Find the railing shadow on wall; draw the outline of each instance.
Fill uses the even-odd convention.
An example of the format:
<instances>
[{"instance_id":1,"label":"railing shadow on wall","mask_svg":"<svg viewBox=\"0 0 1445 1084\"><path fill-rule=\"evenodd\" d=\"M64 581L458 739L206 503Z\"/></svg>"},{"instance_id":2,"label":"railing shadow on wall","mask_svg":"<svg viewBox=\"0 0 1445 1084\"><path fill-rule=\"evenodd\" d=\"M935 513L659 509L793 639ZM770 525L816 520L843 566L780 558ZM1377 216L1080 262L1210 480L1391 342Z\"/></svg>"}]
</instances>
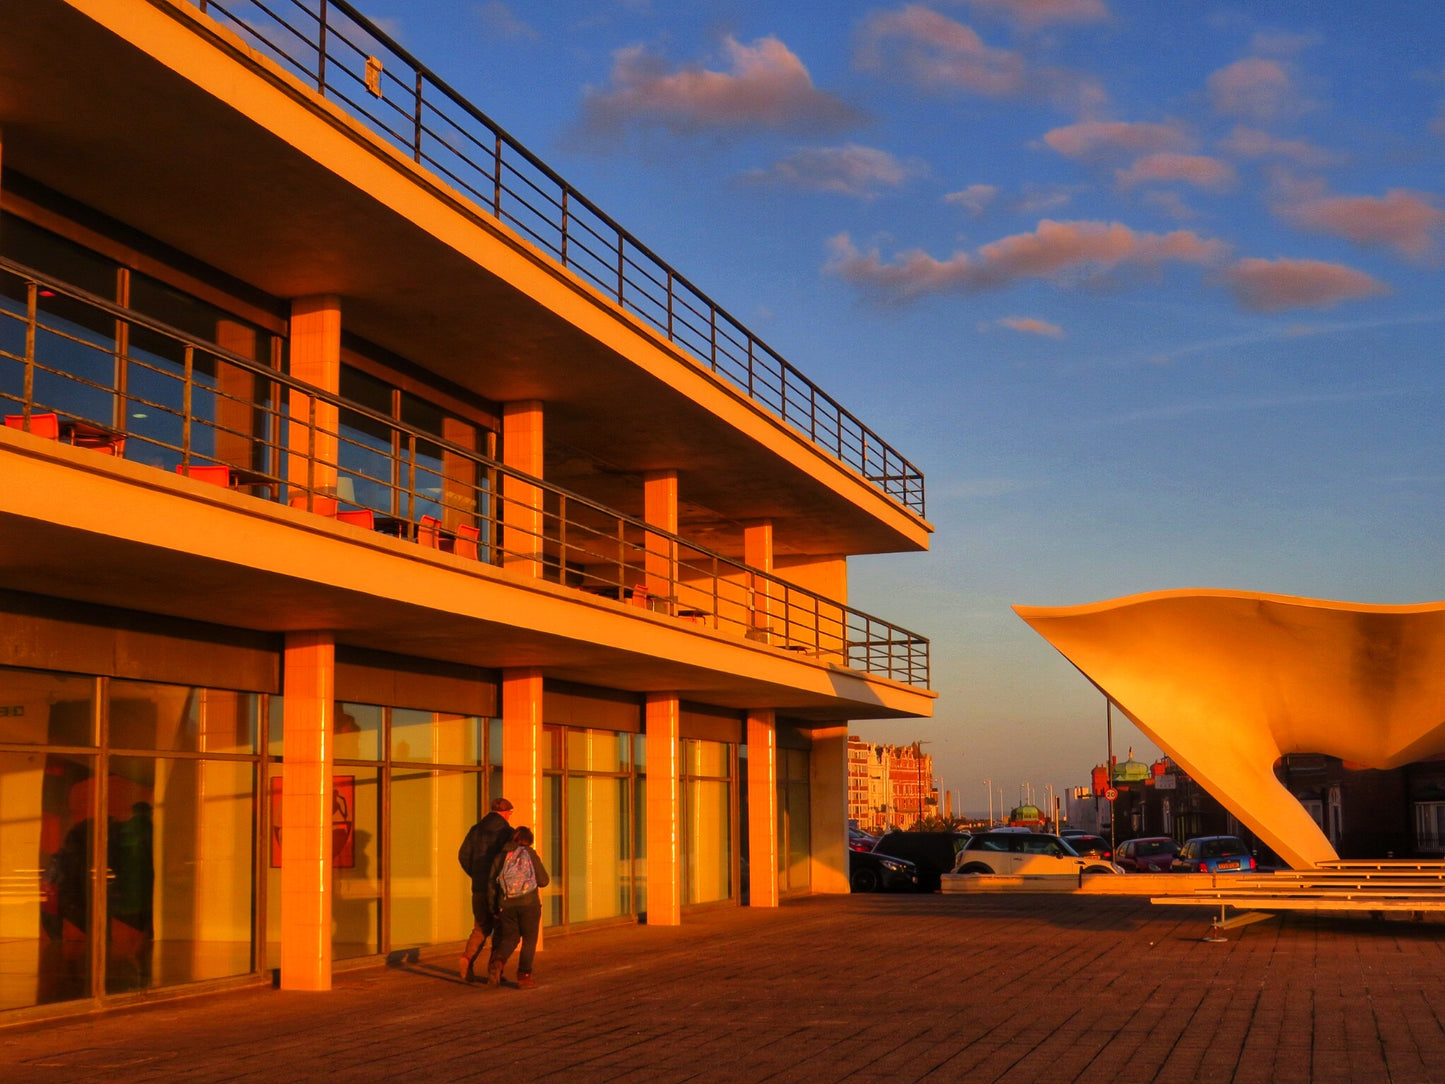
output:
<instances>
[{"instance_id":1,"label":"railing shadow on wall","mask_svg":"<svg viewBox=\"0 0 1445 1084\"><path fill-rule=\"evenodd\" d=\"M587 593L833 664L921 687L928 685L928 642L913 633L833 601L581 496L510 468L440 436L296 380L266 365L0 258L0 401L7 425L218 485L493 566L518 570Z\"/></svg>"},{"instance_id":2,"label":"railing shadow on wall","mask_svg":"<svg viewBox=\"0 0 1445 1084\"><path fill-rule=\"evenodd\" d=\"M541 249L893 499L920 516L925 515L924 476L907 459L486 116L343 0L269 0L191 0L194 6L247 41L493 217L519 232Z\"/></svg>"}]
</instances>

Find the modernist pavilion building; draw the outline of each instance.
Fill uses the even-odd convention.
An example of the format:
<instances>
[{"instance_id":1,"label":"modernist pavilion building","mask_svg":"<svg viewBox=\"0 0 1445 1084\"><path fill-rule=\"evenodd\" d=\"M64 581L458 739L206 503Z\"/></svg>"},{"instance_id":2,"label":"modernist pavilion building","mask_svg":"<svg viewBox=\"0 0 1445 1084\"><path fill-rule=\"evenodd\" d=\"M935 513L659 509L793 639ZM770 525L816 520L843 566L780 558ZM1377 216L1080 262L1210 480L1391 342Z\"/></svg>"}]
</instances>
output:
<instances>
[{"instance_id":1,"label":"modernist pavilion building","mask_svg":"<svg viewBox=\"0 0 1445 1084\"><path fill-rule=\"evenodd\" d=\"M848 606L847 556L927 549L922 477L906 459L344 3L325 0L28 0L0 12L0 755L0 1020L126 1000L188 983L278 978L285 988L327 989L335 963L463 940L472 920L455 848L494 795L505 794L537 832L553 878L544 921L556 931L621 919L673 925L699 905L772 905L792 893L846 891L845 757L847 721L931 714L926 640Z\"/></svg>"}]
</instances>

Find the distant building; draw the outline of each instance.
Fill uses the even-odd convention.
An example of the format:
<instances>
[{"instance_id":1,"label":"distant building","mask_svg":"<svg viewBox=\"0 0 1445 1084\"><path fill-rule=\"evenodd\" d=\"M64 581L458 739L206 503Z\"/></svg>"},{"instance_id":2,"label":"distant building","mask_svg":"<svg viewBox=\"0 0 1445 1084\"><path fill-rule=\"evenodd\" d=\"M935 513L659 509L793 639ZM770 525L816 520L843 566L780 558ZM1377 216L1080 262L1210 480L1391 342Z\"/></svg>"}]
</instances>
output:
<instances>
[{"instance_id":1,"label":"distant building","mask_svg":"<svg viewBox=\"0 0 1445 1084\"><path fill-rule=\"evenodd\" d=\"M922 819L936 814L938 807L932 755L923 753L919 743L901 746L869 744L859 737L850 735L848 741L848 818L865 831L880 831L890 828L909 828Z\"/></svg>"}]
</instances>

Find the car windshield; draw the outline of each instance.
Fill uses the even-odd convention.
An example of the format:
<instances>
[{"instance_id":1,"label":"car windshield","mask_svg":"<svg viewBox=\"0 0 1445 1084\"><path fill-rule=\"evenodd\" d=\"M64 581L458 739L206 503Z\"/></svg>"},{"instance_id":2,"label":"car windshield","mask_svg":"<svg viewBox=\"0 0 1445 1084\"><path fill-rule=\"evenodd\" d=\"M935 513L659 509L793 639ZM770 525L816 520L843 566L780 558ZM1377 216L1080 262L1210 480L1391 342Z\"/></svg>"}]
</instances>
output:
<instances>
[{"instance_id":1,"label":"car windshield","mask_svg":"<svg viewBox=\"0 0 1445 1084\"><path fill-rule=\"evenodd\" d=\"M1176 849L1173 843L1169 841L1158 840L1154 841L1141 841L1135 845L1135 854L1140 857L1152 857L1171 853Z\"/></svg>"},{"instance_id":2,"label":"car windshield","mask_svg":"<svg viewBox=\"0 0 1445 1084\"><path fill-rule=\"evenodd\" d=\"M1244 855L1248 852L1240 840L1231 838L1221 838L1223 839L1207 840L1202 845L1201 856L1205 858L1217 858Z\"/></svg>"}]
</instances>

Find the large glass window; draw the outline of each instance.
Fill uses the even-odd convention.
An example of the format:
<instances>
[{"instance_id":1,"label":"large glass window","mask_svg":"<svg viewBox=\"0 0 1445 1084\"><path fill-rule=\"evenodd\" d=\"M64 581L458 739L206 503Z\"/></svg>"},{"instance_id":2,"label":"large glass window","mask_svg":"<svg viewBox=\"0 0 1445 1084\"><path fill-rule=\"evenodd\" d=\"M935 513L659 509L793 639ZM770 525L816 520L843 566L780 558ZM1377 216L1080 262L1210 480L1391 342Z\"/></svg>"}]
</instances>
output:
<instances>
[{"instance_id":1,"label":"large glass window","mask_svg":"<svg viewBox=\"0 0 1445 1084\"><path fill-rule=\"evenodd\" d=\"M0 667L0 1010L251 973L255 968L253 941L255 797L261 698L246 693ZM110 735L106 746L96 746L96 733Z\"/></svg>"},{"instance_id":2,"label":"large glass window","mask_svg":"<svg viewBox=\"0 0 1445 1084\"><path fill-rule=\"evenodd\" d=\"M498 788L501 769L501 721L453 713L343 702L336 704L333 774L333 958L340 959L465 939L472 928L469 881L454 858L459 844Z\"/></svg>"},{"instance_id":3,"label":"large glass window","mask_svg":"<svg viewBox=\"0 0 1445 1084\"><path fill-rule=\"evenodd\" d=\"M552 880L551 888L543 892L545 925L581 923L633 914L637 908L639 862L634 842L637 818L633 807L637 784L633 770L634 734L585 728L548 726L544 738L545 806L539 839Z\"/></svg>"},{"instance_id":4,"label":"large glass window","mask_svg":"<svg viewBox=\"0 0 1445 1084\"><path fill-rule=\"evenodd\" d=\"M727 900L732 894L732 838L733 834L732 797L732 746L724 742L684 739L682 743L682 823L683 903L690 904Z\"/></svg>"},{"instance_id":5,"label":"large glass window","mask_svg":"<svg viewBox=\"0 0 1445 1084\"><path fill-rule=\"evenodd\" d=\"M809 754L807 750L779 749L777 758L778 878L780 894L807 892L810 887L810 821Z\"/></svg>"}]
</instances>

